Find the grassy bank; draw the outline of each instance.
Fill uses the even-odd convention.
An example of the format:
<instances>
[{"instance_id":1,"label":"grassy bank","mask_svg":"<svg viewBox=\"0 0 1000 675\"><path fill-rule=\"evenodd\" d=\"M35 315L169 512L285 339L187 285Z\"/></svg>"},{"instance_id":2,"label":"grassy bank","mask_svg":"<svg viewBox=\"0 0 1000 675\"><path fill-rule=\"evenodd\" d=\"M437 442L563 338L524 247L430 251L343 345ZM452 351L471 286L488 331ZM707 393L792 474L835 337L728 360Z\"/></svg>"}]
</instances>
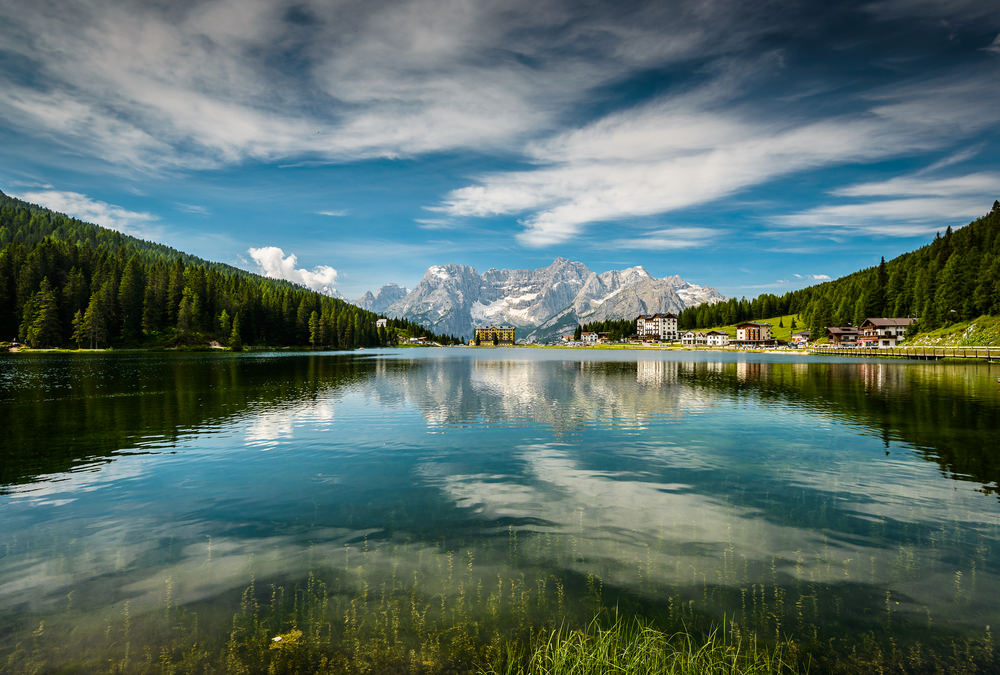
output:
<instances>
[{"instance_id":1,"label":"grassy bank","mask_svg":"<svg viewBox=\"0 0 1000 675\"><path fill-rule=\"evenodd\" d=\"M794 332L805 330L809 327L799 314L791 314L760 319L754 319L753 321L762 321L772 324L771 332L773 337L779 340L790 341L793 330L791 326L794 319L795 325ZM728 333L730 337L735 339L738 324L731 324L723 326L716 326L697 330L701 332L714 330Z\"/></svg>"},{"instance_id":2,"label":"grassy bank","mask_svg":"<svg viewBox=\"0 0 1000 675\"><path fill-rule=\"evenodd\" d=\"M962 346L1000 346L1000 317L984 315L969 321L956 323L931 331L918 334L906 342L904 346L930 346L939 347Z\"/></svg>"}]
</instances>

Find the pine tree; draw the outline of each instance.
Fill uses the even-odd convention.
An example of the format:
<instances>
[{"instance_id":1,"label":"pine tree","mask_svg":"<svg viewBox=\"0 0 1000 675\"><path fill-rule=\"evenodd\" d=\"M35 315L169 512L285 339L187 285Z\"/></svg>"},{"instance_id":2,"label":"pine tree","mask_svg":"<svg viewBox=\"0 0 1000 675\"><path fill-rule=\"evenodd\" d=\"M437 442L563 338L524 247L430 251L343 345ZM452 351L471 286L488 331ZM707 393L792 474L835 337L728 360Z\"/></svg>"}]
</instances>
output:
<instances>
[{"instance_id":1,"label":"pine tree","mask_svg":"<svg viewBox=\"0 0 1000 675\"><path fill-rule=\"evenodd\" d=\"M865 318L871 318L884 316L885 297L886 289L888 285L888 274L885 260L883 256L874 276L874 280L866 292L866 302L864 308Z\"/></svg>"},{"instance_id":2,"label":"pine tree","mask_svg":"<svg viewBox=\"0 0 1000 675\"><path fill-rule=\"evenodd\" d=\"M76 344L78 349L82 348L82 345L89 340L86 328L86 323L84 319L84 310L77 310L74 315L72 322L73 331L72 335L72 339Z\"/></svg>"},{"instance_id":3,"label":"pine tree","mask_svg":"<svg viewBox=\"0 0 1000 675\"><path fill-rule=\"evenodd\" d=\"M119 309L122 321L121 338L127 342L135 342L140 338L142 331L145 288L145 277L143 268L137 255L133 255L129 260L123 273L118 293Z\"/></svg>"},{"instance_id":4,"label":"pine tree","mask_svg":"<svg viewBox=\"0 0 1000 675\"><path fill-rule=\"evenodd\" d=\"M58 347L62 343L59 310L54 290L46 277L42 282L39 290L32 299L30 308L26 308L25 323L25 338L28 345L32 347ZM28 317L28 311L32 313Z\"/></svg>"},{"instance_id":5,"label":"pine tree","mask_svg":"<svg viewBox=\"0 0 1000 675\"><path fill-rule=\"evenodd\" d=\"M310 345L315 347L319 342L320 326L319 315L315 310L311 312L308 323L309 337L309 341Z\"/></svg>"},{"instance_id":6,"label":"pine tree","mask_svg":"<svg viewBox=\"0 0 1000 675\"><path fill-rule=\"evenodd\" d=\"M242 351L243 345L240 328L240 315L238 312L234 317L232 323L232 328L229 337L229 348L233 351L237 352Z\"/></svg>"},{"instance_id":7,"label":"pine tree","mask_svg":"<svg viewBox=\"0 0 1000 675\"><path fill-rule=\"evenodd\" d=\"M198 318L200 313L198 296L186 286L183 291L178 310L177 329L180 334L186 335L199 330Z\"/></svg>"},{"instance_id":8,"label":"pine tree","mask_svg":"<svg viewBox=\"0 0 1000 675\"><path fill-rule=\"evenodd\" d=\"M223 308L218 318L218 325L221 336L228 337L231 331L231 320L227 311Z\"/></svg>"}]
</instances>

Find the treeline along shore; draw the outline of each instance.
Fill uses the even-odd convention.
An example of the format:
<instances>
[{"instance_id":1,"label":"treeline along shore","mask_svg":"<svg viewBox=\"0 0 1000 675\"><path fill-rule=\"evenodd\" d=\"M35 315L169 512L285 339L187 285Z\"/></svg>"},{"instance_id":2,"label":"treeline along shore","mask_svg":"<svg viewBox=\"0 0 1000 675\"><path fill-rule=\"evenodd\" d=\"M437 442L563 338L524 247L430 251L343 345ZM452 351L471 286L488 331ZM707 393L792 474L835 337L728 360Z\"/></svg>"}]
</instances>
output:
<instances>
[{"instance_id":1,"label":"treeline along shore","mask_svg":"<svg viewBox=\"0 0 1000 675\"><path fill-rule=\"evenodd\" d=\"M166 246L145 241L59 214L0 193L0 341L20 341L32 347L66 347L89 348L171 346L216 342L239 350L243 345L310 346L342 349L394 345L403 337L422 337L444 344L459 342L455 337L437 335L410 321L394 318L377 327L378 315L350 304L285 281L267 278L228 265L208 262Z\"/></svg>"},{"instance_id":2,"label":"treeline along shore","mask_svg":"<svg viewBox=\"0 0 1000 675\"><path fill-rule=\"evenodd\" d=\"M678 327L683 330L733 324L758 318L795 314L801 315L813 336L823 336L826 326L859 325L868 317L919 317L911 333L925 332L985 315L1000 316L1000 201L995 201L990 213L957 230L949 227L929 244L880 264L831 281L779 295L763 294L751 300L744 298L686 308L678 314Z\"/></svg>"}]
</instances>

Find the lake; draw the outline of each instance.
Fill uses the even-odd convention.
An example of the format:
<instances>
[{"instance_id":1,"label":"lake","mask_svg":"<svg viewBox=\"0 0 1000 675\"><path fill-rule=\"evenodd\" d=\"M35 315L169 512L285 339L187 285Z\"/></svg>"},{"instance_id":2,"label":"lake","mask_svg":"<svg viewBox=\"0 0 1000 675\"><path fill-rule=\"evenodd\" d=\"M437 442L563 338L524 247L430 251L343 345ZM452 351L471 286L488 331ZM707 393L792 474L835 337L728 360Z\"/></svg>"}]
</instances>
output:
<instances>
[{"instance_id":1,"label":"lake","mask_svg":"<svg viewBox=\"0 0 1000 675\"><path fill-rule=\"evenodd\" d=\"M992 631L1000 622L1000 366L704 352L448 348L320 353L175 353L19 354L0 358L0 671L256 670L298 652L334 670L463 670L490 657L504 640L523 639L543 627L585 625L594 618L640 617L665 630L706 631L719 624L731 635L788 641L819 670L905 664L912 669L995 667Z\"/></svg>"}]
</instances>

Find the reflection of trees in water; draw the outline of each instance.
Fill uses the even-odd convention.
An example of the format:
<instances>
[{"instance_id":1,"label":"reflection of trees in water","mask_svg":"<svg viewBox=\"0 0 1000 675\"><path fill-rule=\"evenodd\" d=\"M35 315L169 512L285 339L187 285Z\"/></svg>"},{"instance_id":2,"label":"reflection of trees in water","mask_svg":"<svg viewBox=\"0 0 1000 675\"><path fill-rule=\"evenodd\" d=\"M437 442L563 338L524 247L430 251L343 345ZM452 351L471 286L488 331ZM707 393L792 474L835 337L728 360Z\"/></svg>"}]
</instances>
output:
<instances>
[{"instance_id":1,"label":"reflection of trees in water","mask_svg":"<svg viewBox=\"0 0 1000 675\"><path fill-rule=\"evenodd\" d=\"M0 483L15 483L69 468L80 458L105 456L120 449L173 443L183 433L249 413L260 418L260 434L266 434L263 423L285 424L280 411L298 402L324 397L350 384L375 378L361 389L389 408L413 405L431 426L505 425L540 424L562 433L591 427L641 427L657 420L676 419L720 402L750 399L771 408L788 406L835 416L874 431L886 441L898 440L914 445L923 456L939 463L947 475L975 480L994 492L1000 479L1000 457L989 450L1000 423L1000 405L995 375L986 365L953 364L778 362L746 360L735 362L695 362L649 359L637 361L480 360L475 358L411 359L321 355L255 356L118 354L101 356L23 355L8 359L0 390L0 425L5 431L1 444Z\"/></svg>"},{"instance_id":2,"label":"reflection of trees in water","mask_svg":"<svg viewBox=\"0 0 1000 675\"><path fill-rule=\"evenodd\" d=\"M882 438L884 442L897 441L913 446L921 456L939 464L946 476L982 483L985 491L997 493L1000 479L1000 455L994 451L996 433L1000 426L1000 388L996 384L996 370L985 364L840 363L772 363L725 364L725 368L709 377L682 379L689 386L712 389L725 399L748 398L770 407L791 407L835 416L845 422L861 426Z\"/></svg>"},{"instance_id":3,"label":"reflection of trees in water","mask_svg":"<svg viewBox=\"0 0 1000 675\"><path fill-rule=\"evenodd\" d=\"M373 375L374 363L349 356L300 355L281 357L210 355L113 354L109 355L22 355L5 360L7 371L0 387L0 426L4 431L0 444L0 484L10 484L31 480L34 476L68 470L80 459L105 457L123 448L166 447L188 432L197 432L251 411L256 414L323 396Z\"/></svg>"}]
</instances>

